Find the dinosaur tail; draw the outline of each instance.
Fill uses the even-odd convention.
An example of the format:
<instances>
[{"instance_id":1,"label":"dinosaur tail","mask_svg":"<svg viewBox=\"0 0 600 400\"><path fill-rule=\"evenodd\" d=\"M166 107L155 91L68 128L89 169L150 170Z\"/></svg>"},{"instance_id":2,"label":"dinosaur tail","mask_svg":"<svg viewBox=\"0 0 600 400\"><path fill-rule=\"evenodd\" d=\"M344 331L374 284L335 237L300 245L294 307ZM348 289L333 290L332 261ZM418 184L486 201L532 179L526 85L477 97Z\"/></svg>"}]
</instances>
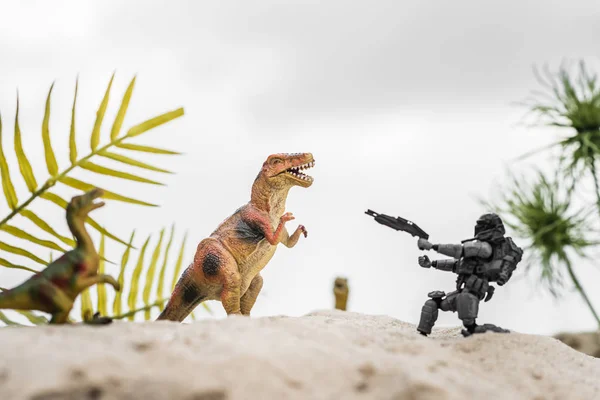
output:
<instances>
[{"instance_id":1,"label":"dinosaur tail","mask_svg":"<svg viewBox=\"0 0 600 400\"><path fill-rule=\"evenodd\" d=\"M157 320L183 321L194 309L199 304L207 297L200 290L192 277L192 265L190 265L184 272L176 285L171 297L162 313L158 316Z\"/></svg>"},{"instance_id":2,"label":"dinosaur tail","mask_svg":"<svg viewBox=\"0 0 600 400\"><path fill-rule=\"evenodd\" d=\"M19 293L13 290L7 290L0 293L0 309L27 309L29 305L28 297L23 293Z\"/></svg>"}]
</instances>

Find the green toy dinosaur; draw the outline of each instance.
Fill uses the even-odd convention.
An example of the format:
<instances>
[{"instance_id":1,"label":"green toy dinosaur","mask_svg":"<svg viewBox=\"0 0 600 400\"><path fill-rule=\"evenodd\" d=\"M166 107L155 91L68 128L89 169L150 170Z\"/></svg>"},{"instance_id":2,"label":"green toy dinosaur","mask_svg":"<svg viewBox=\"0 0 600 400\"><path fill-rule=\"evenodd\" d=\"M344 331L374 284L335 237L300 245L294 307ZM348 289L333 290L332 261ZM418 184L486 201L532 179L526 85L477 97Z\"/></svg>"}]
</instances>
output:
<instances>
[{"instance_id":1,"label":"green toy dinosaur","mask_svg":"<svg viewBox=\"0 0 600 400\"><path fill-rule=\"evenodd\" d=\"M308 236L304 225L299 225L290 236L284 224L294 219L291 213L285 213L286 201L289 190L295 186L307 188L312 185L314 179L301 171L314 166L313 156L309 153L271 154L264 163L260 172L253 183L250 202L241 207L223 222L210 236L199 243L193 262L182 274L167 305L157 320L182 321L197 305L206 300L220 300L228 315L234 314L249 315L263 284L260 272L272 258L279 242L289 248L294 247L301 236Z\"/></svg>"},{"instance_id":2,"label":"green toy dinosaur","mask_svg":"<svg viewBox=\"0 0 600 400\"><path fill-rule=\"evenodd\" d=\"M100 189L94 189L84 194L73 197L66 209L66 217L69 228L77 243L76 248L67 252L50 264L46 268L18 286L9 290L0 293L0 309L37 310L51 314L50 324L63 324L68 322L68 318L75 299L83 290L95 284L107 283L113 286L116 290L120 290L120 284L111 276L97 274L100 258L95 249L93 242L85 228L85 221L88 213L103 206L103 202L94 203L94 200L102 196L104 192ZM97 323L111 322L96 316Z\"/></svg>"}]
</instances>

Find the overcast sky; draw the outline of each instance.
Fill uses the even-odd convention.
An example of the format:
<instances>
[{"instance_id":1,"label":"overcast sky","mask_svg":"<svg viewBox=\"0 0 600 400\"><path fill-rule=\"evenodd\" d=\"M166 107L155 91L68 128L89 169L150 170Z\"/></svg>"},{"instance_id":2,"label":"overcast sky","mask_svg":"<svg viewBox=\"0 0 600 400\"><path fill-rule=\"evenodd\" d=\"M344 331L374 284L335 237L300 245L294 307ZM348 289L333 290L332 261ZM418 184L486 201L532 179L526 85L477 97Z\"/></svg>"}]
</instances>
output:
<instances>
[{"instance_id":1,"label":"overcast sky","mask_svg":"<svg viewBox=\"0 0 600 400\"><path fill-rule=\"evenodd\" d=\"M312 152L316 160L313 187L292 189L287 208L297 216L288 229L301 222L310 232L294 249L281 248L263 272L264 288L253 311L255 316L283 314L298 315L333 306L332 283L337 274L348 277L351 290L349 310L372 314L386 314L416 324L428 291L453 289L454 275L418 267L416 239L377 224L363 213L367 208L412 219L430 234L432 242L457 242L471 236L476 218L485 211L475 198L488 198L504 180L506 166L517 172L552 164L544 156L513 164L516 156L557 139L559 132L520 126L525 109L513 106L537 87L531 67L584 58L597 67L600 4L594 0L481 2L477 1L250 1L223 2L157 1L49 2L39 1L3 2L0 9L0 104L5 130L4 145L21 198L27 194L15 163L12 134L17 88L21 99L21 124L27 152L40 182L46 178L40 134L45 95L54 81L51 132L60 167L68 166L68 133L75 78L80 76L77 118L80 154L87 150L97 107L112 73L117 71L106 121L112 121L130 78L138 76L125 127L182 106L185 116L148 134L139 142L184 151L183 157L141 157L178 173L162 178L167 188L99 178L107 189L160 203L160 209L141 208L114 202L94 214L96 219L124 238L137 228L138 247L146 236L176 223L178 240L189 231L186 264L192 260L196 244L249 198L251 184L267 155L277 152ZM596 325L576 293L568 294L559 304L535 288L534 281L517 277L480 308L480 322L491 322L522 332L547 334L562 330L594 329ZM600 308L599 271L589 262L576 262L576 268L595 304ZM61 212L39 200L32 207L65 227ZM16 284L28 275L0 269L1 287ZM123 247L108 241L109 257L118 261ZM458 325L457 315L441 314L439 325ZM219 303L210 303L218 316L225 315ZM60 187L57 192L69 196L76 192ZM111 124L106 122L103 133L105 141ZM6 204L0 204L1 216L7 213ZM90 175L79 171L75 176L85 178Z\"/></svg>"}]
</instances>

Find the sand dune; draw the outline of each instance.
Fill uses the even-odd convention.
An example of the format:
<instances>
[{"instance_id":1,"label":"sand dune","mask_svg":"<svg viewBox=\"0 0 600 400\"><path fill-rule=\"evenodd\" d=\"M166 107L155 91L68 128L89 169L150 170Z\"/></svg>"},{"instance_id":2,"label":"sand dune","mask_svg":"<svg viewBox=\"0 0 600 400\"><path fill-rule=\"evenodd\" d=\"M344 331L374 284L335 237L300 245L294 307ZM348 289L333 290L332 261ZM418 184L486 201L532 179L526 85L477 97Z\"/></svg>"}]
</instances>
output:
<instances>
[{"instance_id":1,"label":"sand dune","mask_svg":"<svg viewBox=\"0 0 600 400\"><path fill-rule=\"evenodd\" d=\"M104 327L79 326L26 328L14 327L0 329L0 398L46 400L81 399L173 399L196 400L271 399L376 399L405 400L484 399L577 400L600 399L600 360L575 351L554 338L514 333L477 335L466 339L459 335L460 328L438 330L428 339L415 333L413 325L385 316L374 316L338 311L320 311L302 317L230 318L219 320L205 320L190 324L177 324L169 322L137 323L118 322Z\"/></svg>"}]
</instances>

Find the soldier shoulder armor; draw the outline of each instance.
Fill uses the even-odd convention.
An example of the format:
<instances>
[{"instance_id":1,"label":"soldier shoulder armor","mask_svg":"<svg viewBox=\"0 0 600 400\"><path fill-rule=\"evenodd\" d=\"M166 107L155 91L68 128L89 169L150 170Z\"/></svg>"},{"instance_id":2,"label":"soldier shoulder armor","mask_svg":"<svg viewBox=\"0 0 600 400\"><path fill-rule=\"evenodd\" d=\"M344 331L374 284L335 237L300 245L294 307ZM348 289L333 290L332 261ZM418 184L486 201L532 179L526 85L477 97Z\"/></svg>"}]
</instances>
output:
<instances>
[{"instance_id":1,"label":"soldier shoulder armor","mask_svg":"<svg viewBox=\"0 0 600 400\"><path fill-rule=\"evenodd\" d=\"M493 250L491 245L489 243L481 241L470 241L463 244L463 255L468 258L470 257L489 258L492 254Z\"/></svg>"}]
</instances>

